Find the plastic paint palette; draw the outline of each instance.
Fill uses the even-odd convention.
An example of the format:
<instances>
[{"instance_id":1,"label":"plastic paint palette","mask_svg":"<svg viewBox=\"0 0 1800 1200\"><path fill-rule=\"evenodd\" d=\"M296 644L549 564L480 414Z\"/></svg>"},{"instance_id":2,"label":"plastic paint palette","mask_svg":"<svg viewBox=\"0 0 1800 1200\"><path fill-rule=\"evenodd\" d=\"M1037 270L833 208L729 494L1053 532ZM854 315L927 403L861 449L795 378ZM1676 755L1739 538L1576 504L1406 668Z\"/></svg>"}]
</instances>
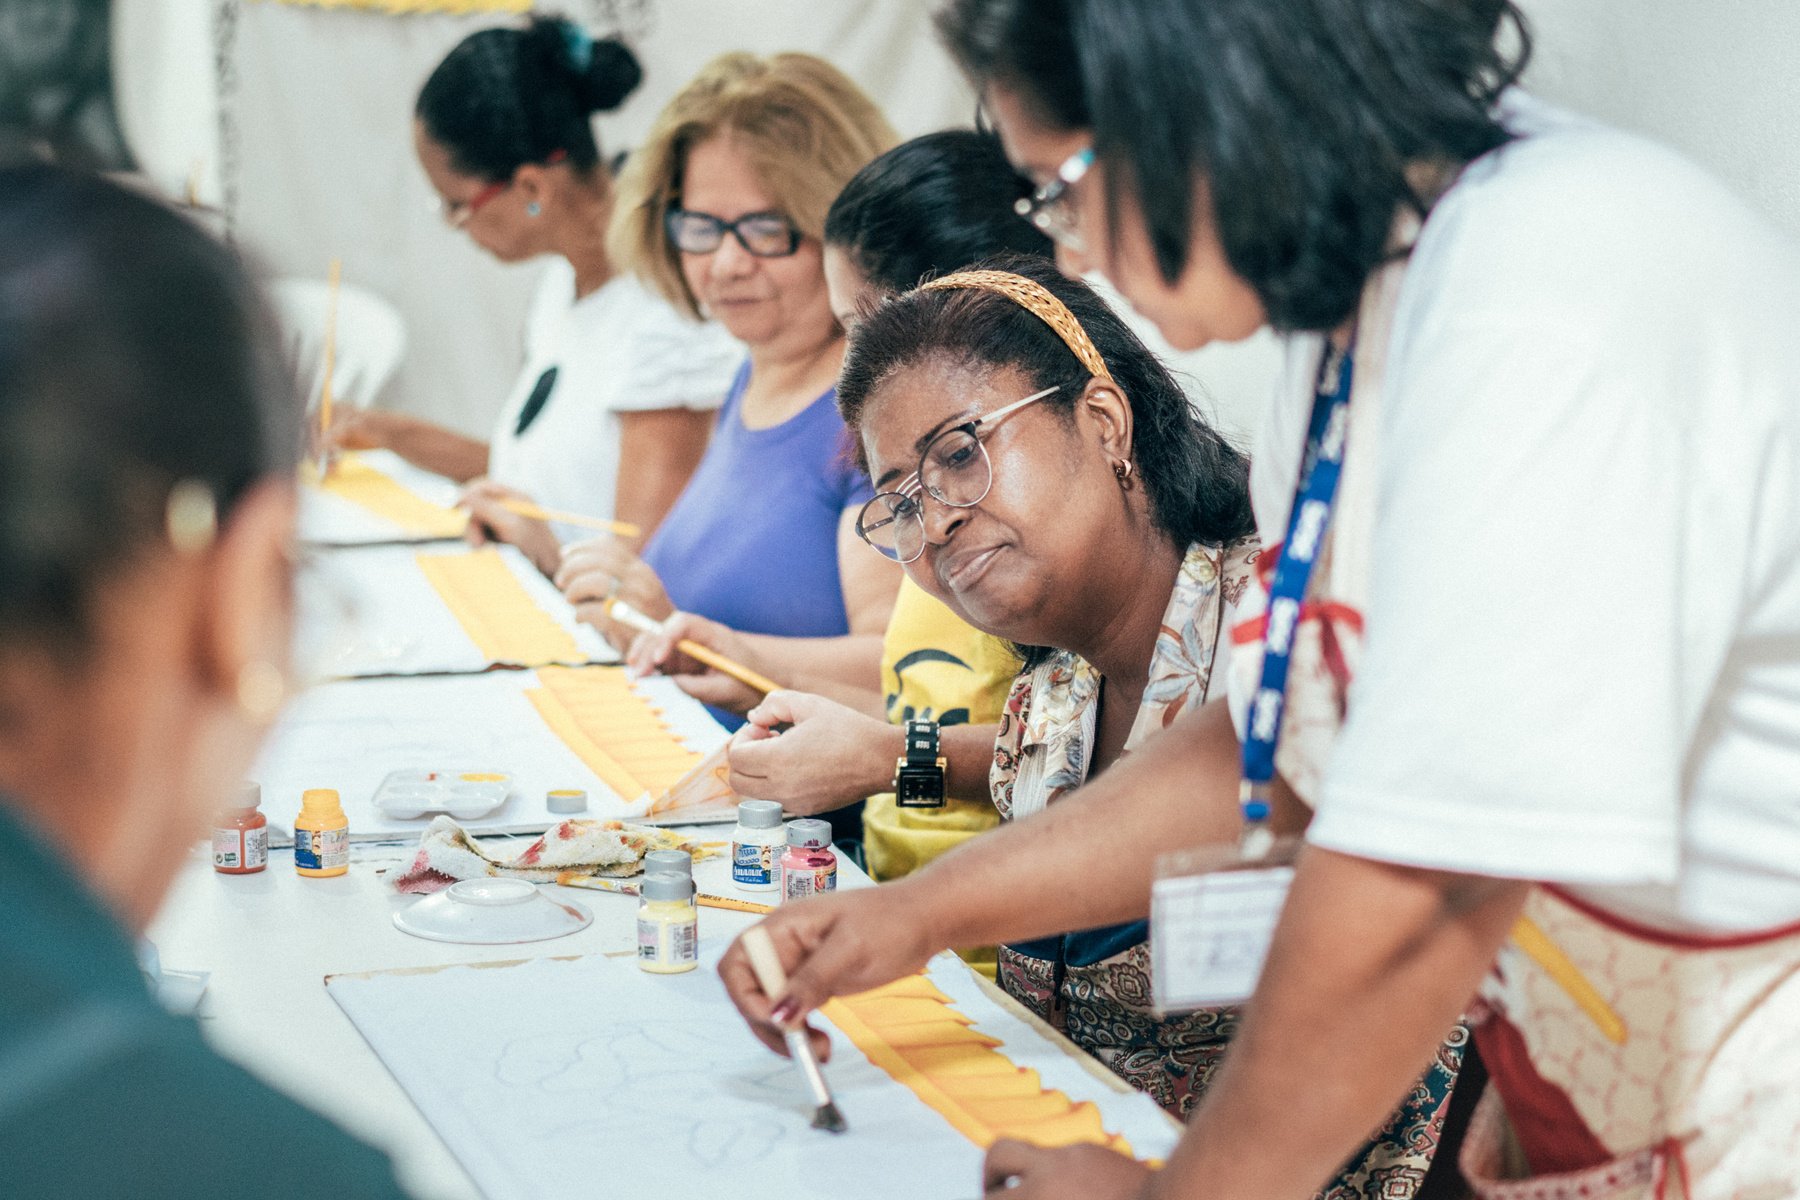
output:
<instances>
[{"instance_id":1,"label":"plastic paint palette","mask_svg":"<svg viewBox=\"0 0 1800 1200\"><path fill-rule=\"evenodd\" d=\"M401 820L443 814L462 820L476 819L491 813L505 802L511 790L511 776L504 772L481 769L445 770L415 770L396 770L386 776L376 791L373 804L386 816Z\"/></svg>"}]
</instances>

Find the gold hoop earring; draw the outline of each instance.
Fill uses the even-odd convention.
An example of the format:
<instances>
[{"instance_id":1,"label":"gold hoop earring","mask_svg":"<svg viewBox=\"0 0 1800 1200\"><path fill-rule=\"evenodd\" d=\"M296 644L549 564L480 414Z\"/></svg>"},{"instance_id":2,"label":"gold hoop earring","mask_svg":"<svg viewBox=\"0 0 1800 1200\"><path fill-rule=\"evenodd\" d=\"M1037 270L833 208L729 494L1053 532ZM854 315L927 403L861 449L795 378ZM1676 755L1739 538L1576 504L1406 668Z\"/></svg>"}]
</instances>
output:
<instances>
[{"instance_id":1,"label":"gold hoop earring","mask_svg":"<svg viewBox=\"0 0 1800 1200\"><path fill-rule=\"evenodd\" d=\"M1121 488L1125 490L1130 490L1131 485L1130 481L1134 472L1135 465L1130 459L1118 459L1112 465L1112 469Z\"/></svg>"},{"instance_id":2,"label":"gold hoop earring","mask_svg":"<svg viewBox=\"0 0 1800 1200\"><path fill-rule=\"evenodd\" d=\"M279 712L286 698L287 686L283 673L272 663L257 659L244 665L237 678L236 695L238 706L245 716L258 723L271 722Z\"/></svg>"}]
</instances>

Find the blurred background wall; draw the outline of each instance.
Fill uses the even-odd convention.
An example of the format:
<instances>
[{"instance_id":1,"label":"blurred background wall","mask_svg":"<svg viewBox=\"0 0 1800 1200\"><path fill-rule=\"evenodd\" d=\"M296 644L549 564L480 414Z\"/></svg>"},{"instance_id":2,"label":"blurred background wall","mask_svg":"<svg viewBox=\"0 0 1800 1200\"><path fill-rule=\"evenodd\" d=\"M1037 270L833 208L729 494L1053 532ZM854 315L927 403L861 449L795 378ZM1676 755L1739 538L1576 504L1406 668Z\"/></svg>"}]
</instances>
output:
<instances>
[{"instance_id":1,"label":"blurred background wall","mask_svg":"<svg viewBox=\"0 0 1800 1200\"><path fill-rule=\"evenodd\" d=\"M498 266L431 215L431 195L410 154L410 110L416 90L436 61L468 31L509 17L499 11L390 14L351 0L294 3L231 0L116 0L112 26L117 104L130 147L146 172L173 196L190 190L227 212L236 235L277 274L322 278L330 257L342 257L346 279L385 296L401 309L410 329L409 359L384 401L484 434L517 365L519 327L534 268ZM1548 98L1672 143L1718 172L1761 211L1800 237L1800 4L1792 0L1524 0L1538 40L1528 85ZM619 29L639 48L647 82L626 107L598 123L607 149L630 148L659 108L704 61L727 48L809 50L827 56L864 84L906 136L970 120L975 100L937 46L929 29L930 0L570 0L540 6L584 19L599 33ZM1275 360L1267 335L1246 344L1183 356L1177 364L1198 382L1220 424L1241 438L1254 426ZM389 0L389 8L525 8L516 2ZM8 7L28 0L0 0L0 28Z\"/></svg>"}]
</instances>

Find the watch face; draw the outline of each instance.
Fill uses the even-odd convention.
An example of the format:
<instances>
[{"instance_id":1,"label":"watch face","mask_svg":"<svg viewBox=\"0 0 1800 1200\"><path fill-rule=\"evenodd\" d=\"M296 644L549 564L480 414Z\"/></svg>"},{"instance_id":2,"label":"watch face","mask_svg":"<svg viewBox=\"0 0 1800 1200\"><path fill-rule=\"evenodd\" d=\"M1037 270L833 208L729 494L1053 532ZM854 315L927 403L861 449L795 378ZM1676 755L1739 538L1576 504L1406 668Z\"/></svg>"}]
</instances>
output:
<instances>
[{"instance_id":1,"label":"watch face","mask_svg":"<svg viewBox=\"0 0 1800 1200\"><path fill-rule=\"evenodd\" d=\"M899 775L896 788L896 803L898 807L919 808L940 808L944 806L941 771L934 768L917 769L908 767L902 770Z\"/></svg>"}]
</instances>

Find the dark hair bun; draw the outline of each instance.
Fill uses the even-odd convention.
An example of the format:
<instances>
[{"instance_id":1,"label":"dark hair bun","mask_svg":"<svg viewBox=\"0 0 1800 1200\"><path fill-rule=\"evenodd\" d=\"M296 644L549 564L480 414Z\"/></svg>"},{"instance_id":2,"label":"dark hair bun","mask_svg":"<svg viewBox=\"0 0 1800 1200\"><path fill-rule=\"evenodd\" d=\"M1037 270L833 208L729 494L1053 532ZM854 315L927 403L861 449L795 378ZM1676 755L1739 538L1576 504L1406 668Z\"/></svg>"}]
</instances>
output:
<instances>
[{"instance_id":1,"label":"dark hair bun","mask_svg":"<svg viewBox=\"0 0 1800 1200\"><path fill-rule=\"evenodd\" d=\"M641 83L643 75L638 59L631 49L618 39L610 37L593 41L587 69L582 75L582 93L591 111L600 112L612 111L621 105Z\"/></svg>"},{"instance_id":2,"label":"dark hair bun","mask_svg":"<svg viewBox=\"0 0 1800 1200\"><path fill-rule=\"evenodd\" d=\"M618 38L595 39L578 23L562 16L537 16L532 18L524 34L545 77L561 79L579 108L586 112L602 112L616 109L642 80L642 69L634 53Z\"/></svg>"},{"instance_id":3,"label":"dark hair bun","mask_svg":"<svg viewBox=\"0 0 1800 1200\"><path fill-rule=\"evenodd\" d=\"M454 169L489 180L506 180L524 163L544 163L560 151L580 171L594 168L600 159L590 120L592 112L614 110L641 83L642 71L635 54L618 38L594 39L583 27L561 16L534 16L525 27L504 26L478 30L459 43L434 70L420 92L415 111L430 136L449 150Z\"/></svg>"}]
</instances>

